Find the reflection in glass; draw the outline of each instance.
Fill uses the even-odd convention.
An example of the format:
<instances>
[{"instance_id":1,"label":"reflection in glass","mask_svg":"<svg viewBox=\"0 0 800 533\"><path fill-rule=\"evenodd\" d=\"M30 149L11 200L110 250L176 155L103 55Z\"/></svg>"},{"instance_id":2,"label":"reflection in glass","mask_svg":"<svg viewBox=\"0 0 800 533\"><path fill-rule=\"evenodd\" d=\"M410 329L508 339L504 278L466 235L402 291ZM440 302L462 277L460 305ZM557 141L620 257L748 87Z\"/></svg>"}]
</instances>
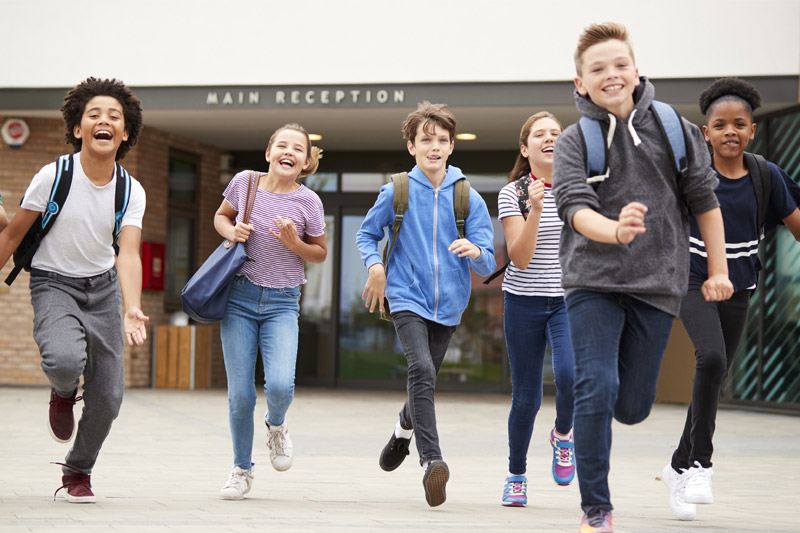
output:
<instances>
[{"instance_id":1,"label":"reflection in glass","mask_svg":"<svg viewBox=\"0 0 800 533\"><path fill-rule=\"evenodd\" d=\"M316 192L336 192L337 188L337 173L328 173L318 172L300 180L307 187Z\"/></svg>"}]
</instances>

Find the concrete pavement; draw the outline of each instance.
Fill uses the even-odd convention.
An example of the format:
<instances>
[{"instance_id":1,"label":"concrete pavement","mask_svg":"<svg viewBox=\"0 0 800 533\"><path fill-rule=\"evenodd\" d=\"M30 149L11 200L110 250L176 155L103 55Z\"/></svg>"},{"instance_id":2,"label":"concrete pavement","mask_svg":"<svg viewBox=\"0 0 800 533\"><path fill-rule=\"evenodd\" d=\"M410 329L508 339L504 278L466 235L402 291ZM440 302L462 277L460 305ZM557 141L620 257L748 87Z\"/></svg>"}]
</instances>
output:
<instances>
[{"instance_id":1,"label":"concrete pavement","mask_svg":"<svg viewBox=\"0 0 800 533\"><path fill-rule=\"evenodd\" d=\"M437 411L442 449L451 471L446 504L430 509L425 502L416 450L396 472L385 473L378 466L378 455L391 433L404 396L399 392L299 389L287 418L295 450L294 467L281 474L270 466L262 420L265 402L260 394L254 448L255 482L245 501L220 501L217 493L226 480L232 458L225 391L126 390L122 409L91 477L98 503L78 505L52 495L60 485L60 467L48 463L63 460L69 446L52 441L46 427L49 390L41 388L0 388L0 458L0 528L1 532L36 531L217 531L338 532L478 531L577 532L581 516L577 481L567 488L555 486L550 475L550 447L547 440L554 415L554 399L546 397L535 428L528 459L528 508L506 508L499 505L507 463L506 422L510 400L506 395L437 394ZM718 416L714 465L714 505L698 506L697 521L683 522L672 519L666 489L659 478L682 429L685 407L657 404L648 420L636 426L614 425L611 484L616 532L800 532L800 418L723 409Z\"/></svg>"}]
</instances>

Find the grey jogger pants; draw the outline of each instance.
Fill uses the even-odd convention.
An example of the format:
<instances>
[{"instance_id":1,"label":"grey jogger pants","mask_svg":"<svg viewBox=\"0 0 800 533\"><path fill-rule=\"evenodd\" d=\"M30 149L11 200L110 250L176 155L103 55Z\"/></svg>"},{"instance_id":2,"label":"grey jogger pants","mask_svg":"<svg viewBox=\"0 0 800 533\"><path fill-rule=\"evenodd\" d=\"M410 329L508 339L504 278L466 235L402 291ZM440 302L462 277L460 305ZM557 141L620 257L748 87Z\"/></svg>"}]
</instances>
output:
<instances>
[{"instance_id":1,"label":"grey jogger pants","mask_svg":"<svg viewBox=\"0 0 800 533\"><path fill-rule=\"evenodd\" d=\"M113 421L119 413L124 387L122 303L116 269L112 267L108 272L89 278L70 278L55 273L33 269L30 278L31 299L34 310L34 338L39 348L42 359L41 367L56 393L63 397L69 397L79 384L80 376L84 376L83 393L83 409L74 443L64 462L90 474ZM74 474L72 470L64 468L64 474Z\"/></svg>"}]
</instances>

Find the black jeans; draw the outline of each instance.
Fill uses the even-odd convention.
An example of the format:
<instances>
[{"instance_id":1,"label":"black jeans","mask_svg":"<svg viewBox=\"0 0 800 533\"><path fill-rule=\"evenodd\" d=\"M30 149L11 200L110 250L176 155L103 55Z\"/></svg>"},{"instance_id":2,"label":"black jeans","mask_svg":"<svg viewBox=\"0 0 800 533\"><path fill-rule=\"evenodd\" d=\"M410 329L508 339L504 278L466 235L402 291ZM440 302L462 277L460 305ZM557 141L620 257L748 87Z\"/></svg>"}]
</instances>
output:
<instances>
[{"instance_id":1,"label":"black jeans","mask_svg":"<svg viewBox=\"0 0 800 533\"><path fill-rule=\"evenodd\" d=\"M691 279L689 289L682 302L680 313L680 318L695 348L696 366L691 400L681 440L673 455L671 463L674 470L689 469L697 460L703 468L710 468L713 449L712 439L715 429L715 420L723 384L732 363L746 323L751 289L736 292L729 300L720 302L706 302L700 290L700 280Z\"/></svg>"},{"instance_id":2,"label":"black jeans","mask_svg":"<svg viewBox=\"0 0 800 533\"><path fill-rule=\"evenodd\" d=\"M400 425L406 429L415 430L416 444L421 464L427 461L442 459L437 431L434 401L434 393L437 376L443 362L448 345L457 326L447 326L425 319L410 311L400 311L392 314L393 322L407 361L408 369L407 387L408 398L399 414Z\"/></svg>"}]
</instances>

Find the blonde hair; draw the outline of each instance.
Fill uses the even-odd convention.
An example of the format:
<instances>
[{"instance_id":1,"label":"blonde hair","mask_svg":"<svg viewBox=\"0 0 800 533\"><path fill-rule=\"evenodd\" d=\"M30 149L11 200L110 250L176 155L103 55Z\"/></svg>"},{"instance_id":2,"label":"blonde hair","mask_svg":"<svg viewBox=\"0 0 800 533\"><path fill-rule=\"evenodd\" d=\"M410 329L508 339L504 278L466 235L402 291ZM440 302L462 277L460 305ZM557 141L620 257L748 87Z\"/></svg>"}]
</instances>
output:
<instances>
[{"instance_id":1,"label":"blonde hair","mask_svg":"<svg viewBox=\"0 0 800 533\"><path fill-rule=\"evenodd\" d=\"M455 137L457 121L453 114L448 110L446 104L432 104L426 101L419 103L417 109L408 115L402 125L402 131L404 139L413 143L415 139L420 123L426 133L432 134L436 124L449 132L451 142Z\"/></svg>"},{"instance_id":2,"label":"blonde hair","mask_svg":"<svg viewBox=\"0 0 800 533\"><path fill-rule=\"evenodd\" d=\"M288 130L296 131L302 133L305 137L307 145L307 157L310 163L307 169L302 170L299 176L301 178L309 176L315 173L319 166L319 161L322 157L323 150L316 146L312 146L307 130L298 123L288 123L276 130L271 136L268 142L267 150L270 150L278 134L283 131Z\"/></svg>"},{"instance_id":3,"label":"blonde hair","mask_svg":"<svg viewBox=\"0 0 800 533\"><path fill-rule=\"evenodd\" d=\"M543 118L550 118L558 124L559 128L563 130L561 122L551 113L547 111L541 111L529 117L524 124L521 130L519 140L519 146L526 146L530 134L534 123ZM509 174L508 181L510 183L530 173L531 169L529 159L523 156L519 151L514 166Z\"/></svg>"},{"instance_id":4,"label":"blonde hair","mask_svg":"<svg viewBox=\"0 0 800 533\"><path fill-rule=\"evenodd\" d=\"M623 24L610 22L599 24L593 24L585 28L579 38L577 47L574 54L574 58L577 74L582 77L583 55L588 48L594 45L610 40L619 40L626 44L635 63L635 59L633 50L629 40L629 35L627 29Z\"/></svg>"}]
</instances>

